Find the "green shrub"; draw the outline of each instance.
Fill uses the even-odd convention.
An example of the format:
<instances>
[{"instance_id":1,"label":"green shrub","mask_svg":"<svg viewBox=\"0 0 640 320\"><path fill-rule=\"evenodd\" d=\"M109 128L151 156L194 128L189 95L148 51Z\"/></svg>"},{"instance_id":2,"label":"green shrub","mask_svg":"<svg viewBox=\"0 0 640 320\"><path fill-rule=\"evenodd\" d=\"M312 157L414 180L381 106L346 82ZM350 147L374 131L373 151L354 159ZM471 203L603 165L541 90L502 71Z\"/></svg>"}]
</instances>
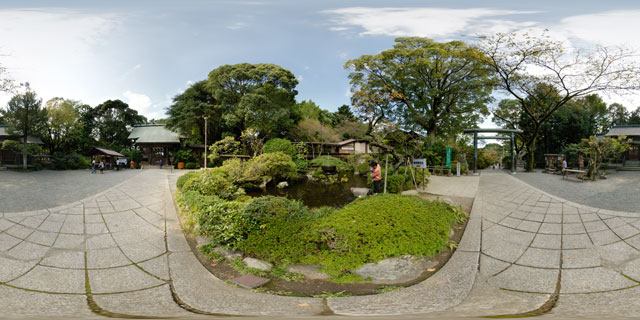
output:
<instances>
[{"instance_id":1,"label":"green shrub","mask_svg":"<svg viewBox=\"0 0 640 320\"><path fill-rule=\"evenodd\" d=\"M281 152L288 155L294 159L297 153L296 147L294 147L292 143L288 140L279 138L274 138L269 140L264 144L263 149L263 153L270 153Z\"/></svg>"},{"instance_id":2,"label":"green shrub","mask_svg":"<svg viewBox=\"0 0 640 320\"><path fill-rule=\"evenodd\" d=\"M183 186L183 191L196 191L203 195L216 196L226 200L232 200L244 195L245 194L244 190L230 180L223 168L214 168L203 172L203 173L186 181Z\"/></svg>"},{"instance_id":3,"label":"green shrub","mask_svg":"<svg viewBox=\"0 0 640 320\"><path fill-rule=\"evenodd\" d=\"M410 254L416 256L431 256L442 251L448 243L448 237L452 223L459 219L459 210L443 203L421 199L417 197L389 194L381 194L358 199L332 214L319 220L317 226L319 232L315 234L315 242L319 243L322 250L315 255L307 256L304 261L323 265L325 271L335 276L339 276L366 263L379 261L386 258Z\"/></svg>"},{"instance_id":4,"label":"green shrub","mask_svg":"<svg viewBox=\"0 0 640 320\"><path fill-rule=\"evenodd\" d=\"M365 175L369 173L370 172L370 168L368 163L364 162L366 163L361 163L357 165L357 168L358 174L363 175Z\"/></svg>"},{"instance_id":5,"label":"green shrub","mask_svg":"<svg viewBox=\"0 0 640 320\"><path fill-rule=\"evenodd\" d=\"M195 169L199 168L198 164L194 162L187 162L185 165L185 169Z\"/></svg>"},{"instance_id":6,"label":"green shrub","mask_svg":"<svg viewBox=\"0 0 640 320\"><path fill-rule=\"evenodd\" d=\"M52 168L56 170L65 170L84 169L90 167L91 161L89 158L76 153L67 154L57 153L52 157Z\"/></svg>"},{"instance_id":7,"label":"green shrub","mask_svg":"<svg viewBox=\"0 0 640 320\"><path fill-rule=\"evenodd\" d=\"M349 170L349 167L347 163L338 158L331 156L326 155L324 156L320 156L310 161L310 166L316 167L329 166L335 166L338 172L339 171L344 171Z\"/></svg>"},{"instance_id":8,"label":"green shrub","mask_svg":"<svg viewBox=\"0 0 640 320\"><path fill-rule=\"evenodd\" d=\"M179 162L191 162L196 161L195 156L191 150L189 149L182 149L177 151L173 154L174 158L174 162L177 164Z\"/></svg>"},{"instance_id":9,"label":"green shrub","mask_svg":"<svg viewBox=\"0 0 640 320\"><path fill-rule=\"evenodd\" d=\"M188 180L201 174L201 172L199 172L191 171L184 174L177 179L177 181L176 185L178 189L182 189L184 185Z\"/></svg>"},{"instance_id":10,"label":"green shrub","mask_svg":"<svg viewBox=\"0 0 640 320\"><path fill-rule=\"evenodd\" d=\"M38 163L33 163L32 166L35 171L39 171L42 170L42 164Z\"/></svg>"},{"instance_id":11,"label":"green shrub","mask_svg":"<svg viewBox=\"0 0 640 320\"><path fill-rule=\"evenodd\" d=\"M236 249L239 243L244 240L246 236L246 232L243 219L245 203L241 201L225 201L221 199L217 201L213 201L204 208L202 210L198 216L198 222L202 234L210 236L213 243L224 246L231 249Z\"/></svg>"},{"instance_id":12,"label":"green shrub","mask_svg":"<svg viewBox=\"0 0 640 320\"><path fill-rule=\"evenodd\" d=\"M280 152L276 152L274 153L266 153L251 159L244 164L243 182L254 183L258 184L267 182L278 179L289 179L297 177L297 172L296 165L290 156Z\"/></svg>"},{"instance_id":13,"label":"green shrub","mask_svg":"<svg viewBox=\"0 0 640 320\"><path fill-rule=\"evenodd\" d=\"M298 262L317 248L316 244L309 240L313 238L313 222L316 215L300 202L280 197L267 196L254 199L245 206L245 221L250 221L248 229L250 231L245 241L239 244L239 249L256 257L276 263L283 264Z\"/></svg>"},{"instance_id":14,"label":"green shrub","mask_svg":"<svg viewBox=\"0 0 640 320\"><path fill-rule=\"evenodd\" d=\"M230 154L238 154L240 150L241 143L235 140L234 136L227 136L222 139L217 141L209 147L209 156L208 154L209 161L215 162L219 161L221 155Z\"/></svg>"},{"instance_id":15,"label":"green shrub","mask_svg":"<svg viewBox=\"0 0 640 320\"><path fill-rule=\"evenodd\" d=\"M245 210L245 215L246 219L254 221L259 224L266 221L271 217L282 214L290 216L299 216L306 215L309 209L301 202L296 200L291 200L283 197L269 196L271 195L251 199L253 200L247 203Z\"/></svg>"},{"instance_id":16,"label":"green shrub","mask_svg":"<svg viewBox=\"0 0 640 320\"><path fill-rule=\"evenodd\" d=\"M409 174L396 174L394 175L389 173L387 177L387 193L400 194L402 191L414 189L413 180ZM369 188L373 189L373 184L370 175L367 180ZM384 173L382 174L383 179L381 185L381 189L383 189L384 183Z\"/></svg>"},{"instance_id":17,"label":"green shrub","mask_svg":"<svg viewBox=\"0 0 640 320\"><path fill-rule=\"evenodd\" d=\"M303 159L294 159L294 162L296 166L296 170L299 172L307 172L308 168L308 161Z\"/></svg>"},{"instance_id":18,"label":"green shrub","mask_svg":"<svg viewBox=\"0 0 640 320\"><path fill-rule=\"evenodd\" d=\"M405 190L404 188L406 180L411 180L411 179L408 175L402 174L395 174L397 175L392 175L388 176L387 181L387 192L390 193L398 194Z\"/></svg>"}]
</instances>

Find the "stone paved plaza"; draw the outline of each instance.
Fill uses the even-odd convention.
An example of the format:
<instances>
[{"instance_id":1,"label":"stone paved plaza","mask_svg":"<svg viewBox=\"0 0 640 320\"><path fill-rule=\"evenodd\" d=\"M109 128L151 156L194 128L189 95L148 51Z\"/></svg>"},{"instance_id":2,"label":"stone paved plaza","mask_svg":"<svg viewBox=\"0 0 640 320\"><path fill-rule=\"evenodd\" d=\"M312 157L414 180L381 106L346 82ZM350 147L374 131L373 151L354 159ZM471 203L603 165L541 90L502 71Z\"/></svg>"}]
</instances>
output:
<instances>
[{"instance_id":1,"label":"stone paved plaza","mask_svg":"<svg viewBox=\"0 0 640 320\"><path fill-rule=\"evenodd\" d=\"M437 194L466 197L476 192L469 223L458 249L447 264L432 277L412 287L380 295L321 299L276 296L252 292L229 285L209 273L194 256L181 231L171 193L177 175L165 170L144 170L134 177L105 191L67 205L19 213L6 207L0 213L0 316L16 317L129 317L140 316L194 318L230 315L259 315L299 317L338 315L395 315L399 317L467 317L491 315L510 315L541 311L543 306L554 306L544 317L573 316L637 316L640 312L640 213L612 211L585 206L546 193L500 171L483 171L480 177L436 178L427 191Z\"/></svg>"}]
</instances>

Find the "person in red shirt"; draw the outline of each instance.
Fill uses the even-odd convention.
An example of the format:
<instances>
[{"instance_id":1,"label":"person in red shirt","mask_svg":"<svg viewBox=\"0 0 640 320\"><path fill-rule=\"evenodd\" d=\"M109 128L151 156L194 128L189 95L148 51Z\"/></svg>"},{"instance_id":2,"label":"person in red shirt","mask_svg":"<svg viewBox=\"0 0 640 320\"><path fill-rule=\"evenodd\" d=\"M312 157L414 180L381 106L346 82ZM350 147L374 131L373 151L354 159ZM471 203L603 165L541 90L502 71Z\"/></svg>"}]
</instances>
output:
<instances>
[{"instance_id":1,"label":"person in red shirt","mask_svg":"<svg viewBox=\"0 0 640 320\"><path fill-rule=\"evenodd\" d=\"M370 161L369 161L371 173L371 177L373 182L374 188L373 193L375 194L380 193L380 187L382 179L381 172L381 167L378 163L373 160L372 160Z\"/></svg>"}]
</instances>

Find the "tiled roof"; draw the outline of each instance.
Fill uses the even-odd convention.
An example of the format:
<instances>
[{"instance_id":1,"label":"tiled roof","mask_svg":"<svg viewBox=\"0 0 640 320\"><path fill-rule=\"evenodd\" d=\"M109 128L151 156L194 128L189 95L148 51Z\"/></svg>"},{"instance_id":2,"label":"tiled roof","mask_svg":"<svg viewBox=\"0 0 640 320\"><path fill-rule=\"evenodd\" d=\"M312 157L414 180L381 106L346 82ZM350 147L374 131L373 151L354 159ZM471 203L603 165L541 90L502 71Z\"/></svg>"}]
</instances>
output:
<instances>
[{"instance_id":1,"label":"tiled roof","mask_svg":"<svg viewBox=\"0 0 640 320\"><path fill-rule=\"evenodd\" d=\"M8 127L3 125L0 125L0 138L7 138L21 142L22 142L22 138L17 134L10 134L8 131ZM27 136L27 143L32 144L43 144L42 140L40 138L31 136Z\"/></svg>"},{"instance_id":2,"label":"tiled roof","mask_svg":"<svg viewBox=\"0 0 640 320\"><path fill-rule=\"evenodd\" d=\"M135 126L130 134L128 138L131 139L135 139L135 144L148 143L167 143L174 144L172 143L180 144L180 135L177 133L166 128L162 125L152 124L154 125L147 125Z\"/></svg>"},{"instance_id":3,"label":"tiled roof","mask_svg":"<svg viewBox=\"0 0 640 320\"><path fill-rule=\"evenodd\" d=\"M125 156L115 151L108 149L101 148L95 147L94 149L100 153L104 154L105 155L120 157L124 157Z\"/></svg>"},{"instance_id":4,"label":"tiled roof","mask_svg":"<svg viewBox=\"0 0 640 320\"><path fill-rule=\"evenodd\" d=\"M619 136L624 135L628 137L633 136L640 136L640 125L622 125L618 126L615 126L610 129L605 136Z\"/></svg>"}]
</instances>

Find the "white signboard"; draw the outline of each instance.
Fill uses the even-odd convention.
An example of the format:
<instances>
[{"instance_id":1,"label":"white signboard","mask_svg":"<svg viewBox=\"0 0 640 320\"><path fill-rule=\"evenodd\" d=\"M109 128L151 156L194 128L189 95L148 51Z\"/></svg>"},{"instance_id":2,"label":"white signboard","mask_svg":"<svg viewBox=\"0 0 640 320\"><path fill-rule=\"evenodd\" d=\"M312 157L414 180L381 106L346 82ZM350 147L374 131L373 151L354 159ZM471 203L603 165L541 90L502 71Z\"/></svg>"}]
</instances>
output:
<instances>
[{"instance_id":1,"label":"white signboard","mask_svg":"<svg viewBox=\"0 0 640 320\"><path fill-rule=\"evenodd\" d=\"M413 162L413 168L422 168L422 169L426 168L426 159L414 159Z\"/></svg>"},{"instance_id":2,"label":"white signboard","mask_svg":"<svg viewBox=\"0 0 640 320\"><path fill-rule=\"evenodd\" d=\"M456 166L457 172L457 176L460 177L461 165L459 161Z\"/></svg>"}]
</instances>

